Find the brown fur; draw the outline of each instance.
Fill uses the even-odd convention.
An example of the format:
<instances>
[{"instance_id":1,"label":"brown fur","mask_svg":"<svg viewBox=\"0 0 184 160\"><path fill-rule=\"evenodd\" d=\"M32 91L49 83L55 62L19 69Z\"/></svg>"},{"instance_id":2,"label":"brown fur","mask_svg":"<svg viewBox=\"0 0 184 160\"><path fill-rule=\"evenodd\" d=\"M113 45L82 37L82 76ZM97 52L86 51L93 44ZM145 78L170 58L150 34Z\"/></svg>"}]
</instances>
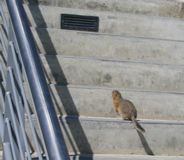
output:
<instances>
[{"instance_id":1,"label":"brown fur","mask_svg":"<svg viewBox=\"0 0 184 160\"><path fill-rule=\"evenodd\" d=\"M120 92L115 90L116 91L112 91L112 93L113 105L116 112L121 114L122 118L122 120L128 119L133 121L134 124L137 130L143 133L145 133L145 131L141 126L136 120L137 116L137 111L134 105L131 101L124 99L122 97Z\"/></svg>"}]
</instances>

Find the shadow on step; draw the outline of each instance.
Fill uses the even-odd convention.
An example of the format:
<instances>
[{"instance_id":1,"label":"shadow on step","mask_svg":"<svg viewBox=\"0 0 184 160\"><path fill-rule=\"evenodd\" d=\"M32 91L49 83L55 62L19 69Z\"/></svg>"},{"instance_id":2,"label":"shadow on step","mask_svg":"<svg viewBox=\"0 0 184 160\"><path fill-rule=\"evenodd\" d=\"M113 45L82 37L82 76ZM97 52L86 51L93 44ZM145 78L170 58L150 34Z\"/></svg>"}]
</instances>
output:
<instances>
[{"instance_id":1,"label":"shadow on step","mask_svg":"<svg viewBox=\"0 0 184 160\"><path fill-rule=\"evenodd\" d=\"M150 147L149 146L149 145L146 140L143 134L138 131L137 132L138 134L142 144L147 155L154 155L154 154Z\"/></svg>"},{"instance_id":2,"label":"shadow on step","mask_svg":"<svg viewBox=\"0 0 184 160\"><path fill-rule=\"evenodd\" d=\"M78 159L80 160L82 157L80 159L80 155L77 155L77 153L86 154L93 154L93 152L87 138L81 125L79 119L75 120L75 126L68 120L66 118L66 122L67 126L66 127L62 120L60 121L64 131L69 141L73 151L77 156L73 156L73 160ZM64 97L67 97L68 101L66 101L63 99L62 98L63 96L59 96L61 97L61 99L60 99L62 103L64 108L67 115L71 115L71 112L76 114L75 115L75 116L79 116L79 114L74 103L71 95L67 87L61 91L64 96ZM45 50L45 53L47 53L47 50L48 46L46 45L48 44L49 46L53 52L52 54L57 54L52 41L47 31L46 32L45 30L44 35L42 33L38 32L37 33L40 39ZM44 18L38 6L34 8L36 9L32 10L30 5L30 11L34 19L37 17L38 17L46 24L42 24L42 26L47 27L46 23L45 23ZM56 58L55 64L56 68L60 68L59 69L57 72L60 74L58 76L54 76L56 83L58 78L62 77L62 83L63 81L65 85L67 85L67 81L64 74L62 69L59 64L58 60ZM61 115L63 115L61 109L57 103L55 96L52 95L54 99L55 103L60 114ZM52 68L53 65L51 65L49 66L52 72L55 72L55 68ZM56 89L58 96L60 93L60 91ZM74 128L78 128L77 129L78 134L76 134L76 130L74 130ZM93 160L93 156L91 156L89 160ZM45 38L47 41L47 44L45 44ZM68 102L70 106L69 110L68 108ZM36 20L35 23L37 23ZM80 137L77 136L80 135ZM73 138L74 142L72 140ZM68 131L67 129L68 127Z\"/></svg>"}]
</instances>

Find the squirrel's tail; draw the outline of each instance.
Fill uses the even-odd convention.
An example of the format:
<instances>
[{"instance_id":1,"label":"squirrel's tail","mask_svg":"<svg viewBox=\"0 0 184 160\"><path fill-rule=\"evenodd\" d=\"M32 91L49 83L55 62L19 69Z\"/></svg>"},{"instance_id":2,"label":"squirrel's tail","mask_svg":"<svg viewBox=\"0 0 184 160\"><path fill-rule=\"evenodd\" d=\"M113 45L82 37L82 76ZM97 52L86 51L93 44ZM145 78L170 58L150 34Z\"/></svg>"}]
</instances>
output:
<instances>
[{"instance_id":1,"label":"squirrel's tail","mask_svg":"<svg viewBox=\"0 0 184 160\"><path fill-rule=\"evenodd\" d=\"M141 132L141 133L145 133L145 131L142 127L137 121L133 115L131 118L137 130Z\"/></svg>"}]
</instances>

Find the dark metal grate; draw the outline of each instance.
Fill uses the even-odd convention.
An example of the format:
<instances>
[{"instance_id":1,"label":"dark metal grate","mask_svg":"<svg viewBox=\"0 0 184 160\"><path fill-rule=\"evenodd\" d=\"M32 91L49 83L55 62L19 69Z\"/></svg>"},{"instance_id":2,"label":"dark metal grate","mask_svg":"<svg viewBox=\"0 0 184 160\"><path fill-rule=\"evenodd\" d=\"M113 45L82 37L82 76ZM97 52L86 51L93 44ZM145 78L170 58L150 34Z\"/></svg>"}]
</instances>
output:
<instances>
[{"instance_id":1,"label":"dark metal grate","mask_svg":"<svg viewBox=\"0 0 184 160\"><path fill-rule=\"evenodd\" d=\"M91 16L76 15L68 14L61 14L61 28L63 29L78 30L91 31L98 32L99 21L99 17Z\"/></svg>"}]
</instances>

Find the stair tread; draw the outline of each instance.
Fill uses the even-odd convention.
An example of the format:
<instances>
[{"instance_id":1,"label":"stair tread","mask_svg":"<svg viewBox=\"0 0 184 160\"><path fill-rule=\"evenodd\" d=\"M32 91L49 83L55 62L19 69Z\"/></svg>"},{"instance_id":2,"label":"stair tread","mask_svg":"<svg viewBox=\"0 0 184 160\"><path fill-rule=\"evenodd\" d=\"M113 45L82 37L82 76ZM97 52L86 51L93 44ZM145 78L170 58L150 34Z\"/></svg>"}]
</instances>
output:
<instances>
[{"instance_id":1,"label":"stair tread","mask_svg":"<svg viewBox=\"0 0 184 160\"><path fill-rule=\"evenodd\" d=\"M112 90L119 90L124 98L132 101L137 109L138 113L138 118L155 119L159 119L180 120L180 121L184 120L184 113L182 104L184 103L183 95L184 93L179 93L165 92L142 90L137 90L121 88L94 87L90 86L74 86L68 85L66 86L50 84L51 93L56 96L53 99L58 115L66 114L67 115L82 115L87 116L106 117L117 117L117 116L113 109L112 104ZM173 107L178 109L173 110Z\"/></svg>"},{"instance_id":2,"label":"stair tread","mask_svg":"<svg viewBox=\"0 0 184 160\"><path fill-rule=\"evenodd\" d=\"M84 154L76 156L77 155L72 155L70 154L71 159L72 157L76 157L78 159L75 160L78 160L79 157L80 159L81 160L86 160L90 159L97 160L133 160L131 159L140 160L173 160L177 159L175 160L183 159L184 157L182 156L158 156L142 155L123 155L119 154L115 155L111 154L102 154L86 155Z\"/></svg>"},{"instance_id":3,"label":"stair tread","mask_svg":"<svg viewBox=\"0 0 184 160\"><path fill-rule=\"evenodd\" d=\"M122 0L124 1L116 0L107 0L109 1L103 0L98 1L94 0L84 0L68 2L69 1L61 1L63 2L58 1L58 3L46 0L41 0L37 1L33 0L34 1L29 0L29 3L34 4L38 4L50 6L56 6L70 8L86 9L100 11L98 10L107 11L119 12L130 13L139 14L154 15L159 16L174 17L183 18L182 12L181 7L182 9L182 1L180 0L166 0L168 1L162 0L153 0L155 1L149 0ZM27 0L24 0L25 3L28 3Z\"/></svg>"},{"instance_id":4,"label":"stair tread","mask_svg":"<svg viewBox=\"0 0 184 160\"><path fill-rule=\"evenodd\" d=\"M73 160L75 157L75 160L135 160L133 159L138 160L182 160L184 157L184 156L158 156L142 155L131 155L115 154L79 154L69 153L70 159ZM35 152L33 156L33 160L38 160L37 155ZM3 160L2 151L0 154L0 160ZM46 160L45 157L44 160Z\"/></svg>"},{"instance_id":5,"label":"stair tread","mask_svg":"<svg viewBox=\"0 0 184 160\"><path fill-rule=\"evenodd\" d=\"M178 64L183 65L183 58L184 60L183 49L184 51L183 41L167 40L145 38L141 37L129 36L118 35L95 33L85 32L73 31L54 29L50 29L38 28L32 27L32 31L39 48L40 53L44 54L53 55L59 55L72 56L85 57L107 59L113 59L129 61L134 61L141 62L150 63Z\"/></svg>"},{"instance_id":6,"label":"stair tread","mask_svg":"<svg viewBox=\"0 0 184 160\"><path fill-rule=\"evenodd\" d=\"M32 16L29 12L28 14L29 20L32 26L43 27L56 28L60 28L60 17L61 13L77 14L82 15L95 16L99 16L100 20L99 28L99 32L104 33L111 33L116 34L131 35L149 37L168 39L183 40L184 40L182 36L183 32L183 19L167 18L163 17L159 17L140 15L120 13L108 12L97 11L76 9L63 8L55 7L50 7L36 6L34 9L34 6L30 6L26 8L26 11L30 11L27 8L30 8ZM48 11L49 8L49 13Z\"/></svg>"},{"instance_id":7,"label":"stair tread","mask_svg":"<svg viewBox=\"0 0 184 160\"><path fill-rule=\"evenodd\" d=\"M132 122L128 121L122 121L115 119L111 119L107 122L105 118L90 118L90 119L78 117L74 118L70 117L63 119L60 124L64 135L69 152L72 152L84 154L88 154L92 153L97 154L110 154L141 155L153 155L161 156L165 155L170 156L184 156L183 151L183 137L182 139L184 123L182 122L174 122L169 123L164 121L157 120L158 123L151 123L154 121L139 121L142 127L146 130L145 134L138 132L135 128Z\"/></svg>"},{"instance_id":8,"label":"stair tread","mask_svg":"<svg viewBox=\"0 0 184 160\"><path fill-rule=\"evenodd\" d=\"M102 36L109 36L118 38L119 37L135 38L140 39L153 40L166 41L180 42L184 42L184 40L180 40L167 38L156 38L152 37L140 36L132 35L124 34L126 35L120 34L107 33L95 32L83 31L77 30L73 30L61 29L49 27L45 28L43 27L39 27L31 26L30 28L33 30L44 30L48 32L50 31L65 32L68 34L73 33L81 34L84 35L88 35L88 36L92 35L95 36L93 35Z\"/></svg>"},{"instance_id":9,"label":"stair tread","mask_svg":"<svg viewBox=\"0 0 184 160\"><path fill-rule=\"evenodd\" d=\"M44 55L46 56L40 56L45 69L48 76L48 82L51 83L62 84L66 84L90 85L100 87L108 87L117 88L122 85L125 88L130 88L144 90L157 90L161 91L182 92L184 89L182 78L184 67L184 65L169 65L149 63L143 63L128 61L118 61L98 59L86 58L79 58L56 56L50 56Z\"/></svg>"}]
</instances>

